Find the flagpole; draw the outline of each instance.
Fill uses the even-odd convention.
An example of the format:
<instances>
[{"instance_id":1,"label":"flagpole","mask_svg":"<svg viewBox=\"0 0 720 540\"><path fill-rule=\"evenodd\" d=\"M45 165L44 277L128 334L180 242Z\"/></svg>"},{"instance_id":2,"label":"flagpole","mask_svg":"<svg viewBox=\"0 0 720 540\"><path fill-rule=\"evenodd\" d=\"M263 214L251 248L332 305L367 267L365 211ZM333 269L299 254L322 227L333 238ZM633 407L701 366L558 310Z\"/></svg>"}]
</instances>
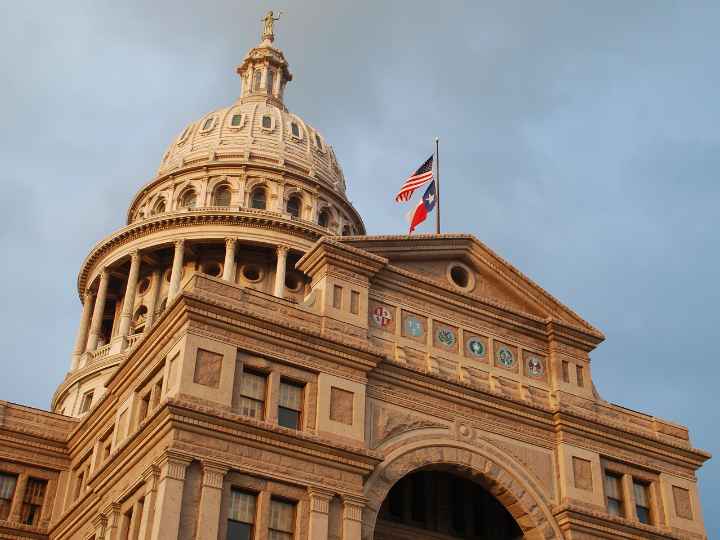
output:
<instances>
[{"instance_id":1,"label":"flagpole","mask_svg":"<svg viewBox=\"0 0 720 540\"><path fill-rule=\"evenodd\" d=\"M439 152L439 139L437 136L435 139L435 162L436 172L435 176L436 214L436 233L439 234L441 233L440 209L440 195Z\"/></svg>"}]
</instances>

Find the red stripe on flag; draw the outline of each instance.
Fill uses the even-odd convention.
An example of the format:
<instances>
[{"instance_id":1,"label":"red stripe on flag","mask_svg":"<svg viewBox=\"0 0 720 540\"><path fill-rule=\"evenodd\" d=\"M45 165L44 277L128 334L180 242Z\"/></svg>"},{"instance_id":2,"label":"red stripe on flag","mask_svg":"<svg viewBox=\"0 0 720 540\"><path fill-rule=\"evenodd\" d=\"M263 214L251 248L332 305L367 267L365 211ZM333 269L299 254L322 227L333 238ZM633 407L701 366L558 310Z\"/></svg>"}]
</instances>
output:
<instances>
[{"instance_id":1,"label":"red stripe on flag","mask_svg":"<svg viewBox=\"0 0 720 540\"><path fill-rule=\"evenodd\" d=\"M416 227L426 219L428 214L427 208L422 199L416 207L412 215L408 215L410 223L410 227L409 234L412 234Z\"/></svg>"}]
</instances>

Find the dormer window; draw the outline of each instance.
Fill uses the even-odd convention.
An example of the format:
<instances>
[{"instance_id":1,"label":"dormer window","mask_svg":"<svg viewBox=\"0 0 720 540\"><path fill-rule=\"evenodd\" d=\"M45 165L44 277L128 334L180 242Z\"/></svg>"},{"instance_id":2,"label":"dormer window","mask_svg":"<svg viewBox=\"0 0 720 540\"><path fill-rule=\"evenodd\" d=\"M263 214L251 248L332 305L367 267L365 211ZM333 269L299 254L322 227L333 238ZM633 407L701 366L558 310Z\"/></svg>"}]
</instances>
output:
<instances>
[{"instance_id":1,"label":"dormer window","mask_svg":"<svg viewBox=\"0 0 720 540\"><path fill-rule=\"evenodd\" d=\"M241 126L242 122L242 114L238 113L232 115L230 125L234 127L238 127Z\"/></svg>"},{"instance_id":2,"label":"dormer window","mask_svg":"<svg viewBox=\"0 0 720 540\"><path fill-rule=\"evenodd\" d=\"M216 118L213 116L208 118L203 122L203 124L201 130L202 132L206 132L212 130L214 126Z\"/></svg>"},{"instance_id":3,"label":"dormer window","mask_svg":"<svg viewBox=\"0 0 720 540\"><path fill-rule=\"evenodd\" d=\"M296 122L292 122L291 125L291 134L295 137L300 138L300 131L299 126Z\"/></svg>"},{"instance_id":4,"label":"dormer window","mask_svg":"<svg viewBox=\"0 0 720 540\"><path fill-rule=\"evenodd\" d=\"M323 146L322 147L322 142L320 137L316 132L315 135L315 141L317 148L322 150Z\"/></svg>"},{"instance_id":5,"label":"dormer window","mask_svg":"<svg viewBox=\"0 0 720 540\"><path fill-rule=\"evenodd\" d=\"M270 116L265 114L262 118L262 128L267 129L271 129L272 127L272 120Z\"/></svg>"}]
</instances>

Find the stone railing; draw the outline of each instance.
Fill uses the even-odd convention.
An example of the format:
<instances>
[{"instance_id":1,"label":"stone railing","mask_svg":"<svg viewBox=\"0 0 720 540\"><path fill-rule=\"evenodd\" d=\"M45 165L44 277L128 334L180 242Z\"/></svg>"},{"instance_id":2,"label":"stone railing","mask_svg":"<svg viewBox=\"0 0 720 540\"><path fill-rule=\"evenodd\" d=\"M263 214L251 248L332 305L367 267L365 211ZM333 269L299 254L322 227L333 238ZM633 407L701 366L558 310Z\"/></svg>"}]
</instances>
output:
<instances>
[{"instance_id":1,"label":"stone railing","mask_svg":"<svg viewBox=\"0 0 720 540\"><path fill-rule=\"evenodd\" d=\"M129 349L138 343L143 336L142 332L137 334L134 334L127 337L126 340L126 348Z\"/></svg>"},{"instance_id":2,"label":"stone railing","mask_svg":"<svg viewBox=\"0 0 720 540\"><path fill-rule=\"evenodd\" d=\"M109 343L98 348L94 351L90 351L88 354L88 361L90 362L98 360L107 357L110 353L111 348L113 343Z\"/></svg>"}]
</instances>

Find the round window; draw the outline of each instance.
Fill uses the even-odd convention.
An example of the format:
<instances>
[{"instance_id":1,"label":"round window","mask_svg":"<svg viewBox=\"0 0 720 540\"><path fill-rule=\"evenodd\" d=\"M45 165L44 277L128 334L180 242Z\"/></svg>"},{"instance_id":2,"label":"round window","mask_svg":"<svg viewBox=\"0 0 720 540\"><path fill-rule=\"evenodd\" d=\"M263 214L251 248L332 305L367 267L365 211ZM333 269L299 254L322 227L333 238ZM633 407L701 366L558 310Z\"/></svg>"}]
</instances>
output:
<instances>
[{"instance_id":1,"label":"round window","mask_svg":"<svg viewBox=\"0 0 720 540\"><path fill-rule=\"evenodd\" d=\"M165 281L169 283L171 280L172 272L172 268L170 268L166 270L165 275ZM181 271L180 275L181 279L184 277L185 272L184 267Z\"/></svg>"},{"instance_id":2,"label":"round window","mask_svg":"<svg viewBox=\"0 0 720 540\"><path fill-rule=\"evenodd\" d=\"M302 285L302 281L298 275L293 273L290 273L286 275L285 281L285 285L287 289L293 292L297 292L301 289Z\"/></svg>"},{"instance_id":3,"label":"round window","mask_svg":"<svg viewBox=\"0 0 720 540\"><path fill-rule=\"evenodd\" d=\"M262 276L262 272L259 266L252 264L243 266L242 273L244 279L250 282L257 282L261 280Z\"/></svg>"},{"instance_id":4,"label":"round window","mask_svg":"<svg viewBox=\"0 0 720 540\"><path fill-rule=\"evenodd\" d=\"M450 282L457 287L466 291L472 290L475 286L475 278L470 269L462 263L454 262L449 265L447 269L447 277Z\"/></svg>"},{"instance_id":5,"label":"round window","mask_svg":"<svg viewBox=\"0 0 720 540\"><path fill-rule=\"evenodd\" d=\"M219 277L222 272L222 267L220 263L215 261L211 262L203 263L202 269L203 273L215 277Z\"/></svg>"}]
</instances>

